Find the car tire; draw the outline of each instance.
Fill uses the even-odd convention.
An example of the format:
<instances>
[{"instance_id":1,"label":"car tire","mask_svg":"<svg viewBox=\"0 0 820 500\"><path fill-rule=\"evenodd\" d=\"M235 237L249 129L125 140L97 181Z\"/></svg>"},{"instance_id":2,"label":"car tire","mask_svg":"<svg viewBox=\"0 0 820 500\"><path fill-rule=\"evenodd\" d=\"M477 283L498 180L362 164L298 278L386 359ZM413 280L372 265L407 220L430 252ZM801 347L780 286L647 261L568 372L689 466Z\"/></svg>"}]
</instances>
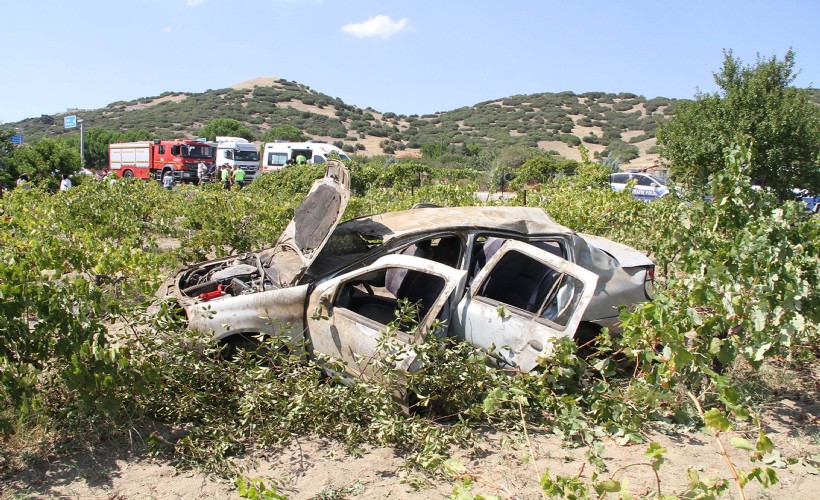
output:
<instances>
[{"instance_id":1,"label":"car tire","mask_svg":"<svg viewBox=\"0 0 820 500\"><path fill-rule=\"evenodd\" d=\"M242 334L235 334L222 340L220 354L221 358L226 361L232 361L239 353L244 352L256 357L260 360L264 359L266 364L272 368L278 368L287 363L284 359L290 355L290 348L286 345L282 345L275 349L271 349L270 337L264 336L260 339L259 334L251 333L246 333Z\"/></svg>"},{"instance_id":2,"label":"car tire","mask_svg":"<svg viewBox=\"0 0 820 500\"><path fill-rule=\"evenodd\" d=\"M250 352L259 352L260 340L255 334L249 333L245 333L241 334L234 334L221 340L221 346L220 355L223 360L230 361L238 354L243 351Z\"/></svg>"},{"instance_id":3,"label":"car tire","mask_svg":"<svg viewBox=\"0 0 820 500\"><path fill-rule=\"evenodd\" d=\"M573 338L579 348L579 352L584 351L594 351L594 342L595 340L601 332L601 327L595 324L586 322L582 322L577 329Z\"/></svg>"}]
</instances>

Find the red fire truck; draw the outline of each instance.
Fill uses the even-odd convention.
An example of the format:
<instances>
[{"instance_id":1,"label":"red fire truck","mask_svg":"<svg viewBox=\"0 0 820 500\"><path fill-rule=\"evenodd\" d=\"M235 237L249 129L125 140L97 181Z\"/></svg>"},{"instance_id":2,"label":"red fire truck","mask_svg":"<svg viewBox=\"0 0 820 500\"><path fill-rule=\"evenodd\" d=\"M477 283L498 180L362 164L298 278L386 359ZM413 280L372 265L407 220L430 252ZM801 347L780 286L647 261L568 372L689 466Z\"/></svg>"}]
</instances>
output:
<instances>
[{"instance_id":1,"label":"red fire truck","mask_svg":"<svg viewBox=\"0 0 820 500\"><path fill-rule=\"evenodd\" d=\"M121 177L134 177L161 180L167 171L171 171L177 182L197 182L197 168L200 161L210 168L213 164L213 148L204 142L192 140L183 140L167 141L156 140L124 143L109 144L109 169Z\"/></svg>"}]
</instances>

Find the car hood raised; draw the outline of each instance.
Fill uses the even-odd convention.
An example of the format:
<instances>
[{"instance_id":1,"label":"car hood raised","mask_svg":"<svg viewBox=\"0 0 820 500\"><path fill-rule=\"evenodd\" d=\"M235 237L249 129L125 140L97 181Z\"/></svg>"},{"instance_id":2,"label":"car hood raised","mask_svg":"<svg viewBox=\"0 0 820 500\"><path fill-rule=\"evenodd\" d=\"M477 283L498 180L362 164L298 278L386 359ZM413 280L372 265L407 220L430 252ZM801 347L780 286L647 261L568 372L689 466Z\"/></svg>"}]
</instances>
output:
<instances>
[{"instance_id":1,"label":"car hood raised","mask_svg":"<svg viewBox=\"0 0 820 500\"><path fill-rule=\"evenodd\" d=\"M350 173L341 161L332 160L327 163L325 176L315 181L309 192L297 208L293 218L273 247L260 253L260 259L263 264L278 275L278 281L281 286L291 286L297 283L328 241L330 235L341 219L349 201L350 193Z\"/></svg>"}]
</instances>

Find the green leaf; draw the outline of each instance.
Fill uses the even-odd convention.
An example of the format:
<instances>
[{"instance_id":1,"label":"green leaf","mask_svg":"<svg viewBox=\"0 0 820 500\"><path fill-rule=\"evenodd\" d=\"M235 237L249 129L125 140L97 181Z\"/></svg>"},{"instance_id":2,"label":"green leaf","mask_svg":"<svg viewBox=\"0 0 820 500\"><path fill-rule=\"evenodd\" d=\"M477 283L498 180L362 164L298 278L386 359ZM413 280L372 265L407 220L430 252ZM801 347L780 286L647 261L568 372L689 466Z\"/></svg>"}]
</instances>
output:
<instances>
[{"instance_id":1,"label":"green leaf","mask_svg":"<svg viewBox=\"0 0 820 500\"><path fill-rule=\"evenodd\" d=\"M604 493L604 492L613 493L619 492L621 489L621 483L616 480L609 479L599 482L594 485L596 492L600 495Z\"/></svg>"},{"instance_id":2,"label":"green leaf","mask_svg":"<svg viewBox=\"0 0 820 500\"><path fill-rule=\"evenodd\" d=\"M452 477L458 476L462 474L467 471L466 466L464 466L458 459L452 458L443 462L442 466L445 473Z\"/></svg>"},{"instance_id":3,"label":"green leaf","mask_svg":"<svg viewBox=\"0 0 820 500\"><path fill-rule=\"evenodd\" d=\"M740 420L746 421L752 416L747 408L738 406L733 408L732 412L735 417Z\"/></svg>"},{"instance_id":4,"label":"green leaf","mask_svg":"<svg viewBox=\"0 0 820 500\"><path fill-rule=\"evenodd\" d=\"M767 454L773 452L775 448L773 443L765 434L762 430L759 432L759 436L758 440L756 444L756 450L762 454Z\"/></svg>"},{"instance_id":5,"label":"green leaf","mask_svg":"<svg viewBox=\"0 0 820 500\"><path fill-rule=\"evenodd\" d=\"M504 305L499 304L497 307L497 312L498 316L504 319L508 318L512 315L509 311L508 312L504 306Z\"/></svg>"},{"instance_id":6,"label":"green leaf","mask_svg":"<svg viewBox=\"0 0 820 500\"><path fill-rule=\"evenodd\" d=\"M798 332L804 330L806 325L805 318L799 313L795 313L795 317L791 320L791 323Z\"/></svg>"},{"instance_id":7,"label":"green leaf","mask_svg":"<svg viewBox=\"0 0 820 500\"><path fill-rule=\"evenodd\" d=\"M766 314L759 308L755 307L752 311L751 318L753 322L754 327L756 331L763 331L766 325Z\"/></svg>"},{"instance_id":8,"label":"green leaf","mask_svg":"<svg viewBox=\"0 0 820 500\"><path fill-rule=\"evenodd\" d=\"M662 457L668 450L660 445L660 444L656 442L651 442L645 453L645 457L652 459Z\"/></svg>"},{"instance_id":9,"label":"green leaf","mask_svg":"<svg viewBox=\"0 0 820 500\"><path fill-rule=\"evenodd\" d=\"M765 343L758 348L755 352L753 360L756 361L762 361L765 357L766 353L770 350L773 344L771 343Z\"/></svg>"},{"instance_id":10,"label":"green leaf","mask_svg":"<svg viewBox=\"0 0 820 500\"><path fill-rule=\"evenodd\" d=\"M776 449L769 454L763 457L762 462L775 467L782 468L786 468L787 464L782 458L780 454Z\"/></svg>"},{"instance_id":11,"label":"green leaf","mask_svg":"<svg viewBox=\"0 0 820 500\"><path fill-rule=\"evenodd\" d=\"M733 447L749 451L755 451L754 446L745 439L739 437L735 437L730 439L730 443Z\"/></svg>"},{"instance_id":12,"label":"green leaf","mask_svg":"<svg viewBox=\"0 0 820 500\"><path fill-rule=\"evenodd\" d=\"M731 428L731 424L727 417L719 410L714 408L704 412L704 424L708 427L719 432L725 432Z\"/></svg>"},{"instance_id":13,"label":"green leaf","mask_svg":"<svg viewBox=\"0 0 820 500\"><path fill-rule=\"evenodd\" d=\"M655 442L651 442L645 453L646 457L652 460L652 468L656 471L660 470L660 466L661 467L665 460L664 455L668 450L659 444Z\"/></svg>"},{"instance_id":14,"label":"green leaf","mask_svg":"<svg viewBox=\"0 0 820 500\"><path fill-rule=\"evenodd\" d=\"M720 354L721 348L723 344L723 340L716 337L713 337L710 342L709 353L714 356L718 356Z\"/></svg>"},{"instance_id":15,"label":"green leaf","mask_svg":"<svg viewBox=\"0 0 820 500\"><path fill-rule=\"evenodd\" d=\"M493 414L500 405L502 399L506 397L506 392L502 389L497 387L490 391L484 399L483 402L483 411L487 414Z\"/></svg>"}]
</instances>

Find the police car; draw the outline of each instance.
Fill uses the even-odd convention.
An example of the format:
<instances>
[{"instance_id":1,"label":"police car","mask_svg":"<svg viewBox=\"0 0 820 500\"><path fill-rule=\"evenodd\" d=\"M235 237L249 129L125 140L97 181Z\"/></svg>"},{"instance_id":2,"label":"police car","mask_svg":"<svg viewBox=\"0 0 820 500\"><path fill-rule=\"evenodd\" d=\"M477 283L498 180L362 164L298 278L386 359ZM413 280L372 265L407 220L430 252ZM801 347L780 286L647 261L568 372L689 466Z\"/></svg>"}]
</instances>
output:
<instances>
[{"instance_id":1,"label":"police car","mask_svg":"<svg viewBox=\"0 0 820 500\"><path fill-rule=\"evenodd\" d=\"M664 180L652 175L640 173L621 172L609 174L609 181L613 190L618 191L622 191L626 189L628 183L633 182L632 194L636 199L647 200L651 200L665 196L669 194L669 188Z\"/></svg>"}]
</instances>

